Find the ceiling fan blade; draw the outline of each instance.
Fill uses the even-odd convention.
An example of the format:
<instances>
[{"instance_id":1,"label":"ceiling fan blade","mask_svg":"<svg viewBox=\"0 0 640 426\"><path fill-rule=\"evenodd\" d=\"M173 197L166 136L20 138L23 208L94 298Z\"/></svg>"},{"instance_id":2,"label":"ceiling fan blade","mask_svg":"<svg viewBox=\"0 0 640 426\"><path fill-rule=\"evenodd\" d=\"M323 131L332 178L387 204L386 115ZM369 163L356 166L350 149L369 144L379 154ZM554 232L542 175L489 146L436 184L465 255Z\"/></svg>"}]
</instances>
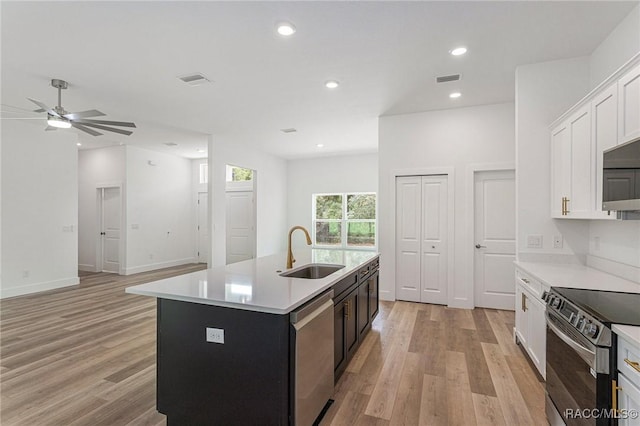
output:
<instances>
[{"instance_id":1,"label":"ceiling fan blade","mask_svg":"<svg viewBox=\"0 0 640 426\"><path fill-rule=\"evenodd\" d=\"M82 125L75 122L71 122L72 126L80 130L90 134L93 136L99 136L103 134L101 133L100 133Z\"/></svg>"},{"instance_id":2,"label":"ceiling fan blade","mask_svg":"<svg viewBox=\"0 0 640 426\"><path fill-rule=\"evenodd\" d=\"M136 128L136 127L135 123L131 122L120 122L116 121L100 120L87 119L83 120L74 120L82 124L89 124L87 123L96 124L110 125L114 126L129 127Z\"/></svg>"},{"instance_id":3,"label":"ceiling fan blade","mask_svg":"<svg viewBox=\"0 0 640 426\"><path fill-rule=\"evenodd\" d=\"M125 135L130 135L134 132L113 128L97 124L89 123L85 121L81 122L77 122L73 121L71 125L75 125L78 124L82 126L87 126L103 130L117 133Z\"/></svg>"},{"instance_id":4,"label":"ceiling fan blade","mask_svg":"<svg viewBox=\"0 0 640 426\"><path fill-rule=\"evenodd\" d=\"M26 98L29 100L40 107L43 111L37 110L33 112L47 112L58 117L60 117L60 115L54 110L48 107L48 106L41 102L30 98Z\"/></svg>"},{"instance_id":5,"label":"ceiling fan blade","mask_svg":"<svg viewBox=\"0 0 640 426\"><path fill-rule=\"evenodd\" d=\"M65 114L64 117L69 119L71 120L75 120L80 119L86 117L91 117L104 116L105 114L97 110L89 110L85 111L77 112Z\"/></svg>"}]
</instances>

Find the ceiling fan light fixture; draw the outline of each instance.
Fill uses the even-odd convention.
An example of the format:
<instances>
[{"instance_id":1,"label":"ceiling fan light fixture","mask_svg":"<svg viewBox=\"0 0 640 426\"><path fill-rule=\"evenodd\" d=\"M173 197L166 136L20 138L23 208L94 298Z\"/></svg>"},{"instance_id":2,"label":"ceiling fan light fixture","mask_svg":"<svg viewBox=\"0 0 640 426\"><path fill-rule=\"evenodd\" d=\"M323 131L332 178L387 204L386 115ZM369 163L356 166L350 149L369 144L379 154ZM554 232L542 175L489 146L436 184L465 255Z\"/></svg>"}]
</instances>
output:
<instances>
[{"instance_id":1,"label":"ceiling fan light fixture","mask_svg":"<svg viewBox=\"0 0 640 426\"><path fill-rule=\"evenodd\" d=\"M71 127L72 126L71 122L67 119L62 117L57 117L53 115L49 114L47 120L47 124L52 127L67 129Z\"/></svg>"}]
</instances>

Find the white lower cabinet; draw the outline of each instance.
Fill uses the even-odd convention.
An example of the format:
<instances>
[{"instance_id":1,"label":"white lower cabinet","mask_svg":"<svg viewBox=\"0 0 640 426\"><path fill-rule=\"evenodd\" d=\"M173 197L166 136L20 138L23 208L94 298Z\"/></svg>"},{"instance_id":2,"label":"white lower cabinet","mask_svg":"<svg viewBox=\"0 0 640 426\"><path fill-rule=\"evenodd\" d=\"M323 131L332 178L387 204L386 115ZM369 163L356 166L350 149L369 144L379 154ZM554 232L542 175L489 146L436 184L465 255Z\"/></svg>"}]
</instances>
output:
<instances>
[{"instance_id":1,"label":"white lower cabinet","mask_svg":"<svg viewBox=\"0 0 640 426\"><path fill-rule=\"evenodd\" d=\"M633 343L631 343L619 336L618 341L617 367L618 371L618 396L619 426L630 426L640 424L640 347Z\"/></svg>"},{"instance_id":2,"label":"white lower cabinet","mask_svg":"<svg viewBox=\"0 0 640 426\"><path fill-rule=\"evenodd\" d=\"M516 330L515 330L517 342L520 343L543 378L546 378L546 316L545 318L546 307L545 303L541 300L540 292L541 288L539 283L523 274L521 271L516 271L516 307L515 311L516 323Z\"/></svg>"}]
</instances>

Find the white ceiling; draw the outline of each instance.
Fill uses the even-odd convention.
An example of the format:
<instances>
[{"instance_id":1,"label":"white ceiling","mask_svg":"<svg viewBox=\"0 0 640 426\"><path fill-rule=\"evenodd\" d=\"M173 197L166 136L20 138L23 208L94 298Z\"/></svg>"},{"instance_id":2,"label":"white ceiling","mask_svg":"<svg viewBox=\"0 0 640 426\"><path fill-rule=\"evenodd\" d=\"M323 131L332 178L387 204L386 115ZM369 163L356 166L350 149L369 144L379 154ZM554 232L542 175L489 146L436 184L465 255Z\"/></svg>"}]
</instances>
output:
<instances>
[{"instance_id":1,"label":"white ceiling","mask_svg":"<svg viewBox=\"0 0 640 426\"><path fill-rule=\"evenodd\" d=\"M27 96L54 106L57 91L49 85L51 77L67 80L71 85L63 94L63 105L69 112L96 108L106 113L106 120L135 121L139 128L129 137L107 134L96 138L83 135L83 145L91 147L128 142L193 158L204 156L195 149L206 148L207 134L212 134L214 139L249 145L281 157L290 158L377 150L377 116L513 101L516 65L588 55L639 2L246 2L2 2L2 117L33 117ZM192 88L176 78L200 71L214 83ZM274 33L277 22L292 21L298 32L287 39ZM435 76L462 73L462 81L435 85ZM458 45L468 46L468 54L453 58L447 51ZM323 83L331 78L341 82L339 89L327 90ZM462 92L462 97L452 101L447 95L455 89ZM283 128L297 128L297 133L283 134ZM178 147L166 147L165 142L179 143Z\"/></svg>"}]
</instances>

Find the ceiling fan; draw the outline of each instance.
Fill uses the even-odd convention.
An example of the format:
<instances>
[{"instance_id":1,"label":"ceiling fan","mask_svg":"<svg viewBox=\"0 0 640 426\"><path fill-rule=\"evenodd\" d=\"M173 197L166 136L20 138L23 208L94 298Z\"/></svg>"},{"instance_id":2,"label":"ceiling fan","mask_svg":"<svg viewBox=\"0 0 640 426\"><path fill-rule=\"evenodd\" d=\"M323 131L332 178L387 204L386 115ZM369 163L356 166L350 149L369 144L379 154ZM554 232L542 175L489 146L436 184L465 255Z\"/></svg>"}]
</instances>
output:
<instances>
[{"instance_id":1,"label":"ceiling fan","mask_svg":"<svg viewBox=\"0 0 640 426\"><path fill-rule=\"evenodd\" d=\"M68 128L73 127L94 136L98 136L103 134L93 129L95 129L117 133L125 135L131 135L133 131L119 129L112 126L136 128L135 124L131 122L126 122L99 120L89 118L94 117L104 116L105 114L97 110L90 110L72 113L67 112L61 105L61 91L68 88L68 82L58 79L51 79L51 85L58 89L58 105L52 108L39 101L30 98L26 98L41 108L34 111L39 113L43 112L47 112L47 121L48 125L45 130L50 131L59 128Z\"/></svg>"}]
</instances>

